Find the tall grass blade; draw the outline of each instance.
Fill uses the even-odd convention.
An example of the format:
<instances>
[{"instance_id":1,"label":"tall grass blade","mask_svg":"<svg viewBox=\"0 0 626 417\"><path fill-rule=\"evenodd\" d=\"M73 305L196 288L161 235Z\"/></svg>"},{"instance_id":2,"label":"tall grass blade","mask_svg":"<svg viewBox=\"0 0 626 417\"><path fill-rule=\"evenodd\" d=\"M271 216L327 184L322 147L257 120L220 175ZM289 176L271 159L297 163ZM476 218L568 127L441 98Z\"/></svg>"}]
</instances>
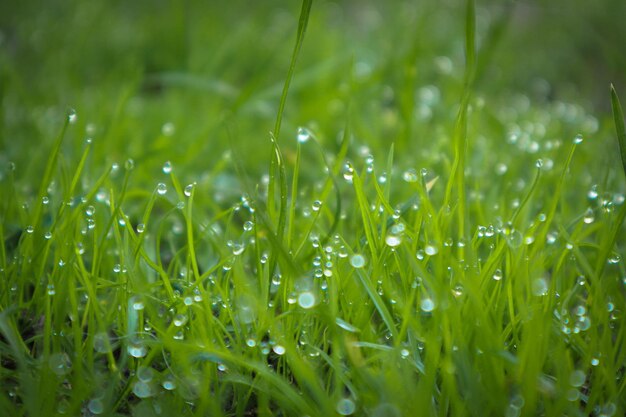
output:
<instances>
[{"instance_id":1,"label":"tall grass blade","mask_svg":"<svg viewBox=\"0 0 626 417\"><path fill-rule=\"evenodd\" d=\"M626 175L626 127L624 121L624 117L621 105L617 94L615 89L613 85L611 85L611 102L614 121L620 152L621 159L625 175Z\"/></svg>"}]
</instances>

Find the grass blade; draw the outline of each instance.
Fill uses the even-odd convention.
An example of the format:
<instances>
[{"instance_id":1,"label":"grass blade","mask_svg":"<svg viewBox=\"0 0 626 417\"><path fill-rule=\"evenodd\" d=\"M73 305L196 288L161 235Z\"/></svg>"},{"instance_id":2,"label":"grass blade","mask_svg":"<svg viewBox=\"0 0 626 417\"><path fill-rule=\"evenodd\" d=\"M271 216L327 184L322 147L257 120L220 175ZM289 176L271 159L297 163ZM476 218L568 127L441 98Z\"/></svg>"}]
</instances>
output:
<instances>
[{"instance_id":1,"label":"grass blade","mask_svg":"<svg viewBox=\"0 0 626 417\"><path fill-rule=\"evenodd\" d=\"M290 84L294 74L296 62L303 43L312 4L312 0L303 0L300 15L297 34L296 41L292 55L290 64L283 88L280 100L273 134L276 140L279 139L282 117Z\"/></svg>"},{"instance_id":2,"label":"grass blade","mask_svg":"<svg viewBox=\"0 0 626 417\"><path fill-rule=\"evenodd\" d=\"M613 85L611 85L611 102L615 126L620 152L621 159L625 175L626 175L626 127L624 123L624 117L623 113L618 96Z\"/></svg>"}]
</instances>

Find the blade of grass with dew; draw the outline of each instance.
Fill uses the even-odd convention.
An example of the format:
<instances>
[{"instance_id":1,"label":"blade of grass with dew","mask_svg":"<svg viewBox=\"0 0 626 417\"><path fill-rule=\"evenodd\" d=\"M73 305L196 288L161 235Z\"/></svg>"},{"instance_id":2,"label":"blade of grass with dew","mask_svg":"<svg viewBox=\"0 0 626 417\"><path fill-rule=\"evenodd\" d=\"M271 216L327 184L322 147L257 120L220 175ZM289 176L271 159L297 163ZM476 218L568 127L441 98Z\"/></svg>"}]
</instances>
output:
<instances>
[{"instance_id":1,"label":"blade of grass with dew","mask_svg":"<svg viewBox=\"0 0 626 417\"><path fill-rule=\"evenodd\" d=\"M303 0L298 26L295 44L280 100L273 132L271 132L270 137L272 148L270 167L270 180L268 186L268 190L267 207L270 218L276 225L276 236L282 243L287 213L287 194L286 173L284 163L278 145L282 120L290 83L294 73L297 60L303 43L312 4L312 0ZM275 173L278 169L279 177L279 185L280 189L278 214L274 213L276 180ZM270 259L270 274L273 274L276 263L276 258L273 254Z\"/></svg>"},{"instance_id":2,"label":"blade of grass with dew","mask_svg":"<svg viewBox=\"0 0 626 417\"><path fill-rule=\"evenodd\" d=\"M622 204L615 222L612 226L610 237L604 241L599 254L595 270L597 278L600 278L603 273L612 250L616 243L626 216L626 204ZM623 112L618 95L613 85L611 85L611 101L613 117L623 170L626 176L626 129Z\"/></svg>"}]
</instances>

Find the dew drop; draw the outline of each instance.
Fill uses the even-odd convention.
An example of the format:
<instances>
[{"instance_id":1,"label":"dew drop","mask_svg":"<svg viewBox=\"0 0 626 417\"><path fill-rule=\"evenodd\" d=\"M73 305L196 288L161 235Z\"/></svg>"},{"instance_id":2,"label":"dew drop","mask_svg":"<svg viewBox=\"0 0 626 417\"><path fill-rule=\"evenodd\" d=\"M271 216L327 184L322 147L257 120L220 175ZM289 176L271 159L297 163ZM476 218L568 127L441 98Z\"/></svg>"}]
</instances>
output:
<instances>
[{"instance_id":1,"label":"dew drop","mask_svg":"<svg viewBox=\"0 0 626 417\"><path fill-rule=\"evenodd\" d=\"M101 353L108 353L111 349L108 333L104 332L100 332L95 335L93 341L93 347L96 352Z\"/></svg>"},{"instance_id":2,"label":"dew drop","mask_svg":"<svg viewBox=\"0 0 626 417\"><path fill-rule=\"evenodd\" d=\"M299 294L298 299L297 301L299 306L305 309L309 309L315 306L316 302L316 298L314 294L310 291L306 291Z\"/></svg>"},{"instance_id":3,"label":"dew drop","mask_svg":"<svg viewBox=\"0 0 626 417\"><path fill-rule=\"evenodd\" d=\"M49 231L48 231L44 234L44 238L47 240L51 239L52 237L52 233Z\"/></svg>"},{"instance_id":4,"label":"dew drop","mask_svg":"<svg viewBox=\"0 0 626 417\"><path fill-rule=\"evenodd\" d=\"M584 214L583 221L586 224L590 224L594 222L595 218L594 212L592 208L588 208L585 212Z\"/></svg>"},{"instance_id":5,"label":"dew drop","mask_svg":"<svg viewBox=\"0 0 626 417\"><path fill-rule=\"evenodd\" d=\"M299 127L297 131L297 141L300 143L304 143L308 141L311 137L311 133L308 129L303 127Z\"/></svg>"},{"instance_id":6,"label":"dew drop","mask_svg":"<svg viewBox=\"0 0 626 417\"><path fill-rule=\"evenodd\" d=\"M164 136L172 136L175 132L175 127L174 123L170 122L167 122L162 125L161 132Z\"/></svg>"},{"instance_id":7,"label":"dew drop","mask_svg":"<svg viewBox=\"0 0 626 417\"><path fill-rule=\"evenodd\" d=\"M544 164L544 163L542 159L537 159L535 163L535 166L538 168L542 168Z\"/></svg>"},{"instance_id":8,"label":"dew drop","mask_svg":"<svg viewBox=\"0 0 626 417\"><path fill-rule=\"evenodd\" d=\"M315 212L319 211L322 206L323 202L319 200L315 200L312 205L312 210Z\"/></svg>"},{"instance_id":9,"label":"dew drop","mask_svg":"<svg viewBox=\"0 0 626 417\"><path fill-rule=\"evenodd\" d=\"M431 298L427 297L421 300L420 305L421 310L427 313L429 313L433 311L435 307L435 303L434 302Z\"/></svg>"},{"instance_id":10,"label":"dew drop","mask_svg":"<svg viewBox=\"0 0 626 417\"><path fill-rule=\"evenodd\" d=\"M424 249L425 254L429 256L433 256L437 254L438 253L438 249L436 245L432 244L428 244L430 245L426 245Z\"/></svg>"},{"instance_id":11,"label":"dew drop","mask_svg":"<svg viewBox=\"0 0 626 417\"><path fill-rule=\"evenodd\" d=\"M173 323L176 327L180 327L186 324L187 322L187 316L183 314L179 314L174 317Z\"/></svg>"},{"instance_id":12,"label":"dew drop","mask_svg":"<svg viewBox=\"0 0 626 417\"><path fill-rule=\"evenodd\" d=\"M131 158L130 158L126 160L125 165L124 165L126 170L130 171L134 169L135 165L134 160Z\"/></svg>"},{"instance_id":13,"label":"dew drop","mask_svg":"<svg viewBox=\"0 0 626 417\"><path fill-rule=\"evenodd\" d=\"M196 183L192 183L187 185L184 190L184 195L188 197L190 197L192 194L195 184Z\"/></svg>"},{"instance_id":14,"label":"dew drop","mask_svg":"<svg viewBox=\"0 0 626 417\"><path fill-rule=\"evenodd\" d=\"M34 231L34 227L31 225L30 225L25 228L27 229L25 229L28 234L32 234Z\"/></svg>"},{"instance_id":15,"label":"dew drop","mask_svg":"<svg viewBox=\"0 0 626 417\"><path fill-rule=\"evenodd\" d=\"M136 358L140 358L146 356L148 350L144 343L139 339L131 339L127 347L127 353Z\"/></svg>"},{"instance_id":16,"label":"dew drop","mask_svg":"<svg viewBox=\"0 0 626 417\"><path fill-rule=\"evenodd\" d=\"M336 410L338 414L343 415L350 415L354 413L356 408L356 406L353 400L349 398L342 398L337 402L336 406Z\"/></svg>"},{"instance_id":17,"label":"dew drop","mask_svg":"<svg viewBox=\"0 0 626 417\"><path fill-rule=\"evenodd\" d=\"M142 398L147 398L153 395L152 390L150 384L147 383L142 381L138 381L134 384L133 388L133 392L137 397Z\"/></svg>"},{"instance_id":18,"label":"dew drop","mask_svg":"<svg viewBox=\"0 0 626 417\"><path fill-rule=\"evenodd\" d=\"M47 294L51 296L56 295L55 288L54 284L49 284L47 287Z\"/></svg>"},{"instance_id":19,"label":"dew drop","mask_svg":"<svg viewBox=\"0 0 626 417\"><path fill-rule=\"evenodd\" d=\"M496 269L493 275L493 279L497 281L500 281L502 279L503 275L502 271L500 269Z\"/></svg>"},{"instance_id":20,"label":"dew drop","mask_svg":"<svg viewBox=\"0 0 626 417\"><path fill-rule=\"evenodd\" d=\"M99 398L95 398L90 400L87 407L89 411L93 414L97 415L103 413L104 409L103 401Z\"/></svg>"},{"instance_id":21,"label":"dew drop","mask_svg":"<svg viewBox=\"0 0 626 417\"><path fill-rule=\"evenodd\" d=\"M141 234L142 233L145 231L145 224L143 223L138 223L136 227L136 229L137 233Z\"/></svg>"},{"instance_id":22,"label":"dew drop","mask_svg":"<svg viewBox=\"0 0 626 417\"><path fill-rule=\"evenodd\" d=\"M416 170L411 168L403 172L403 180L408 183L412 183L417 182L418 178Z\"/></svg>"},{"instance_id":23,"label":"dew drop","mask_svg":"<svg viewBox=\"0 0 626 417\"><path fill-rule=\"evenodd\" d=\"M277 344L272 347L273 352L278 355L282 355L285 354L286 350L285 347L279 344Z\"/></svg>"},{"instance_id":24,"label":"dew drop","mask_svg":"<svg viewBox=\"0 0 626 417\"><path fill-rule=\"evenodd\" d=\"M243 230L247 232L248 232L252 231L254 227L254 223L251 221L246 221L243 226Z\"/></svg>"},{"instance_id":25,"label":"dew drop","mask_svg":"<svg viewBox=\"0 0 626 417\"><path fill-rule=\"evenodd\" d=\"M68 122L71 124L75 124L78 118L77 114L75 109L69 109L67 115Z\"/></svg>"},{"instance_id":26,"label":"dew drop","mask_svg":"<svg viewBox=\"0 0 626 417\"><path fill-rule=\"evenodd\" d=\"M65 375L70 372L72 365L70 358L66 353L55 353L50 356L48 360L48 364L53 372L57 375L62 376L60 375Z\"/></svg>"},{"instance_id":27,"label":"dew drop","mask_svg":"<svg viewBox=\"0 0 626 417\"><path fill-rule=\"evenodd\" d=\"M574 137L573 142L573 143L577 145L577 144L581 144L583 142L583 138L582 134L578 134Z\"/></svg>"},{"instance_id":28,"label":"dew drop","mask_svg":"<svg viewBox=\"0 0 626 417\"><path fill-rule=\"evenodd\" d=\"M366 262L366 260L364 256L360 254L354 254L350 259L350 264L355 268L361 268L365 266Z\"/></svg>"},{"instance_id":29,"label":"dew drop","mask_svg":"<svg viewBox=\"0 0 626 417\"><path fill-rule=\"evenodd\" d=\"M354 168L353 168L351 163L347 161L344 165L343 170L343 176L346 181L350 183L352 182L354 174Z\"/></svg>"},{"instance_id":30,"label":"dew drop","mask_svg":"<svg viewBox=\"0 0 626 417\"><path fill-rule=\"evenodd\" d=\"M154 378L155 372L151 367L142 367L137 370L137 377L140 381L145 382L150 382Z\"/></svg>"},{"instance_id":31,"label":"dew drop","mask_svg":"<svg viewBox=\"0 0 626 417\"><path fill-rule=\"evenodd\" d=\"M157 186L157 193L160 195L165 195L167 192L167 188L166 184L162 183L158 183Z\"/></svg>"},{"instance_id":32,"label":"dew drop","mask_svg":"<svg viewBox=\"0 0 626 417\"><path fill-rule=\"evenodd\" d=\"M585 373L581 370L576 370L571 373L569 380L570 385L574 387L581 387L584 383L586 379L586 377Z\"/></svg>"},{"instance_id":33,"label":"dew drop","mask_svg":"<svg viewBox=\"0 0 626 417\"><path fill-rule=\"evenodd\" d=\"M177 386L175 381L174 380L170 375L163 380L161 384L164 389L168 391L172 391L172 390L176 389Z\"/></svg>"},{"instance_id":34,"label":"dew drop","mask_svg":"<svg viewBox=\"0 0 626 417\"><path fill-rule=\"evenodd\" d=\"M393 234L389 234L388 233L385 239L386 244L391 247L395 247L399 246L402 242L402 236Z\"/></svg>"},{"instance_id":35,"label":"dew drop","mask_svg":"<svg viewBox=\"0 0 626 417\"><path fill-rule=\"evenodd\" d=\"M171 173L172 169L172 165L170 161L166 161L163 165L162 169L163 173L167 174Z\"/></svg>"},{"instance_id":36,"label":"dew drop","mask_svg":"<svg viewBox=\"0 0 626 417\"><path fill-rule=\"evenodd\" d=\"M621 258L619 254L615 252L613 252L606 261L610 264L617 264L620 262Z\"/></svg>"}]
</instances>

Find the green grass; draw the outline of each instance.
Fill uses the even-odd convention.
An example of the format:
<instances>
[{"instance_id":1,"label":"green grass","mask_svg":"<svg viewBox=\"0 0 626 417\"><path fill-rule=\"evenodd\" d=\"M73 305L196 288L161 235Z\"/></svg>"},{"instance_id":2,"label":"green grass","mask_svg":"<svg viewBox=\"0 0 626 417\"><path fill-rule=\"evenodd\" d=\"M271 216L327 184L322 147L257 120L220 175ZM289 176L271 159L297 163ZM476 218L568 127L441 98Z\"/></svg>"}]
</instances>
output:
<instances>
[{"instance_id":1,"label":"green grass","mask_svg":"<svg viewBox=\"0 0 626 417\"><path fill-rule=\"evenodd\" d=\"M44 12L27 1L10 11L0 51L0 86L3 90L0 161L0 414L13 416L114 415L264 416L401 415L476 416L623 415L626 410L626 267L624 263L626 140L619 87L602 86L605 105L573 104L556 95L516 92L518 70L508 66L520 56L502 33L513 24L514 10L489 4L420 2L357 6L304 0L301 7L269 1L265 7L236 2L228 7L179 3L51 3ZM558 73L558 62L544 62L546 73ZM557 93L573 79L554 80ZM497 78L493 74L499 64L509 71ZM556 35L544 26L547 41Z\"/></svg>"}]
</instances>

